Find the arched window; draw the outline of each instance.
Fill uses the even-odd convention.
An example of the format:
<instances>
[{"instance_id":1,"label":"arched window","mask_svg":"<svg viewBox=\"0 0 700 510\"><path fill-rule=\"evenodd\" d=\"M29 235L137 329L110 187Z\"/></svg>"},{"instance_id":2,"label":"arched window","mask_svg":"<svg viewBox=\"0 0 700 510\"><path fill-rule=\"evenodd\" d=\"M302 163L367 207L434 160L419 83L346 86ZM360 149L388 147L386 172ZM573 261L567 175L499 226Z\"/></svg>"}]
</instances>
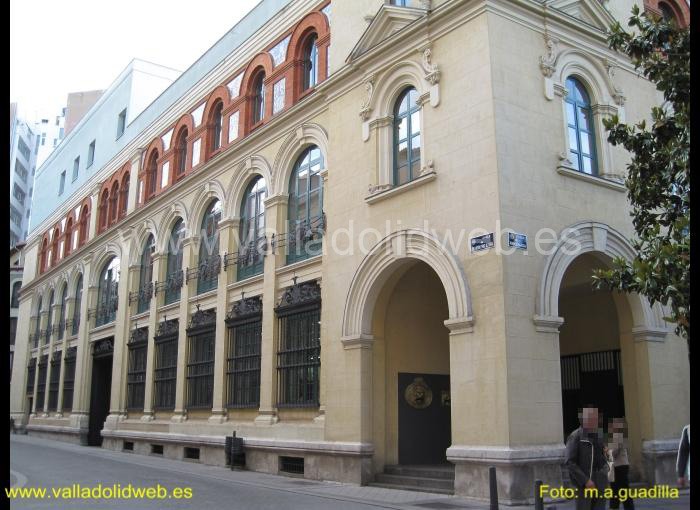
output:
<instances>
[{"instance_id":1,"label":"arched window","mask_svg":"<svg viewBox=\"0 0 700 510\"><path fill-rule=\"evenodd\" d=\"M48 310L48 316L47 325L45 331L44 343L47 344L50 342L50 337L53 327L53 319L52 314L53 316L54 295L54 291L52 289L49 296L49 302L47 312Z\"/></svg>"},{"instance_id":2,"label":"arched window","mask_svg":"<svg viewBox=\"0 0 700 510\"><path fill-rule=\"evenodd\" d=\"M166 305L180 300L180 293L183 281L182 267L183 257L183 250L182 243L185 233L184 223L182 219L178 219L171 232L168 244L168 251L166 271L166 287L164 301Z\"/></svg>"},{"instance_id":3,"label":"arched window","mask_svg":"<svg viewBox=\"0 0 700 510\"><path fill-rule=\"evenodd\" d=\"M112 322L116 319L116 313L118 305L118 293L119 271L120 259L116 257L112 257L104 266L101 272L98 287L98 295L96 319L96 326L100 326Z\"/></svg>"},{"instance_id":4,"label":"arched window","mask_svg":"<svg viewBox=\"0 0 700 510\"><path fill-rule=\"evenodd\" d=\"M179 133L177 138L175 147L176 149L176 161L175 165L176 171L176 178L184 175L186 168L186 164L187 142L188 132L187 128L182 128Z\"/></svg>"},{"instance_id":5,"label":"arched window","mask_svg":"<svg viewBox=\"0 0 700 510\"><path fill-rule=\"evenodd\" d=\"M252 111L252 125L255 125L263 120L265 112L265 92L264 88L265 72L259 72L254 81Z\"/></svg>"},{"instance_id":6,"label":"arched window","mask_svg":"<svg viewBox=\"0 0 700 510\"><path fill-rule=\"evenodd\" d=\"M43 273L47 268L48 241L45 237L44 239L40 254L40 268Z\"/></svg>"},{"instance_id":7,"label":"arched window","mask_svg":"<svg viewBox=\"0 0 700 510\"><path fill-rule=\"evenodd\" d=\"M669 5L664 2L658 2L658 9L660 10L663 20L669 24L674 27L678 27L678 21L675 14L673 10Z\"/></svg>"},{"instance_id":8,"label":"arched window","mask_svg":"<svg viewBox=\"0 0 700 510\"><path fill-rule=\"evenodd\" d=\"M87 241L88 232L89 216L89 211L87 206L84 206L81 212L79 228L79 235L78 246L84 245Z\"/></svg>"},{"instance_id":9,"label":"arched window","mask_svg":"<svg viewBox=\"0 0 700 510\"><path fill-rule=\"evenodd\" d=\"M80 321L80 314L82 297L83 285L83 279L82 274L80 274L76 283L75 298L73 313L71 335L77 335L78 333Z\"/></svg>"},{"instance_id":10,"label":"arched window","mask_svg":"<svg viewBox=\"0 0 700 510\"><path fill-rule=\"evenodd\" d=\"M109 198L108 191L104 190L101 197L99 208L99 221L100 231L104 230L107 226L108 220L108 206Z\"/></svg>"},{"instance_id":11,"label":"arched window","mask_svg":"<svg viewBox=\"0 0 700 510\"><path fill-rule=\"evenodd\" d=\"M218 150L221 146L223 119L222 112L223 108L223 104L220 100L215 106L212 113L212 125L211 129L212 137L212 151Z\"/></svg>"},{"instance_id":12,"label":"arched window","mask_svg":"<svg viewBox=\"0 0 700 510\"><path fill-rule=\"evenodd\" d=\"M56 228L53 233L52 244L52 260L51 265L54 266L59 262L59 243L60 231Z\"/></svg>"},{"instance_id":13,"label":"arched window","mask_svg":"<svg viewBox=\"0 0 700 510\"><path fill-rule=\"evenodd\" d=\"M62 340L64 335L66 316L66 302L68 287L66 283L63 288L60 300L60 308L58 338L60 340Z\"/></svg>"},{"instance_id":14,"label":"arched window","mask_svg":"<svg viewBox=\"0 0 700 510\"><path fill-rule=\"evenodd\" d=\"M584 86L576 78L570 77L566 80L567 95L565 101L568 129L570 159L574 169L590 175L597 175L596 153L594 129L594 122L590 98Z\"/></svg>"},{"instance_id":15,"label":"arched window","mask_svg":"<svg viewBox=\"0 0 700 510\"><path fill-rule=\"evenodd\" d=\"M112 187L110 198L110 205L109 209L110 213L109 218L110 225L117 220L118 207L119 195L119 186L118 182L115 182Z\"/></svg>"},{"instance_id":16,"label":"arched window","mask_svg":"<svg viewBox=\"0 0 700 510\"><path fill-rule=\"evenodd\" d=\"M122 185L120 201L119 208L119 213L118 215L120 219L125 216L126 216L128 203L128 198L130 183L130 174L126 173L122 180Z\"/></svg>"},{"instance_id":17,"label":"arched window","mask_svg":"<svg viewBox=\"0 0 700 510\"><path fill-rule=\"evenodd\" d=\"M18 308L19 306L19 292L21 288L22 284L21 281L17 281L13 283L11 299L11 308Z\"/></svg>"},{"instance_id":18,"label":"arched window","mask_svg":"<svg viewBox=\"0 0 700 510\"><path fill-rule=\"evenodd\" d=\"M394 109L394 182L396 186L404 184L419 176L421 162L420 107L417 103L418 94L415 88L411 87L403 91L396 101Z\"/></svg>"},{"instance_id":19,"label":"arched window","mask_svg":"<svg viewBox=\"0 0 700 510\"><path fill-rule=\"evenodd\" d=\"M141 257L139 281L139 291L137 313L142 313L148 310L150 304L151 294L148 288L152 281L153 269L153 260L152 258L155 247L154 239L152 235L149 235L144 247Z\"/></svg>"},{"instance_id":20,"label":"arched window","mask_svg":"<svg viewBox=\"0 0 700 510\"><path fill-rule=\"evenodd\" d=\"M64 235L64 248L63 252L65 258L69 255L72 249L73 225L73 219L69 218L66 223Z\"/></svg>"},{"instance_id":21,"label":"arched window","mask_svg":"<svg viewBox=\"0 0 700 510\"><path fill-rule=\"evenodd\" d=\"M218 224L221 218L221 204L218 200L214 200L209 206L206 211L203 218L200 231L199 267L197 285L197 293L200 294L216 288L218 281L218 275L220 267Z\"/></svg>"},{"instance_id":22,"label":"arched window","mask_svg":"<svg viewBox=\"0 0 700 510\"><path fill-rule=\"evenodd\" d=\"M313 34L309 39L304 48L303 71L303 91L313 87L317 84L318 76L318 60L317 35Z\"/></svg>"},{"instance_id":23,"label":"arched window","mask_svg":"<svg viewBox=\"0 0 700 510\"><path fill-rule=\"evenodd\" d=\"M158 152L154 151L152 154L147 167L148 194L147 198L149 199L156 193L157 185L157 176L158 170L157 166Z\"/></svg>"},{"instance_id":24,"label":"arched window","mask_svg":"<svg viewBox=\"0 0 700 510\"><path fill-rule=\"evenodd\" d=\"M237 276L239 280L261 273L263 269L264 254L266 243L265 232L265 209L264 202L267 197L266 183L264 177L257 177L247 188L241 208L241 215L240 232L241 248L239 252Z\"/></svg>"},{"instance_id":25,"label":"arched window","mask_svg":"<svg viewBox=\"0 0 700 510\"><path fill-rule=\"evenodd\" d=\"M288 217L289 229L287 245L287 263L301 260L320 253L321 243L324 228L323 205L323 187L320 173L323 167L323 159L320 149L316 146L309 146L300 156L295 164L289 186L289 202Z\"/></svg>"},{"instance_id":26,"label":"arched window","mask_svg":"<svg viewBox=\"0 0 700 510\"><path fill-rule=\"evenodd\" d=\"M42 299L43 298L39 297L37 308L36 320L34 334L34 343L33 341L34 348L37 348L39 344L39 340L41 328L41 323L42 303Z\"/></svg>"}]
</instances>

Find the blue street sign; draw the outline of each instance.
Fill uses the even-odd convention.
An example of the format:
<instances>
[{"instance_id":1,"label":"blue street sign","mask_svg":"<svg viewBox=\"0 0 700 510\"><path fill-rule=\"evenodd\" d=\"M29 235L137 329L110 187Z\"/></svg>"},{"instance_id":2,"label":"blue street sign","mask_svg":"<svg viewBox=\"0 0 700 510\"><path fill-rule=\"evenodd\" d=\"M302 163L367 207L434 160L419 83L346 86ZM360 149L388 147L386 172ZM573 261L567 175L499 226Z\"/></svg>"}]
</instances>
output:
<instances>
[{"instance_id":1,"label":"blue street sign","mask_svg":"<svg viewBox=\"0 0 700 510\"><path fill-rule=\"evenodd\" d=\"M494 247L494 233L489 233L484 235L482 235L470 239L471 252L476 252L488 249Z\"/></svg>"},{"instance_id":2,"label":"blue street sign","mask_svg":"<svg viewBox=\"0 0 700 510\"><path fill-rule=\"evenodd\" d=\"M520 249L527 250L527 235L523 234L513 233L515 232L508 232L508 246L513 247Z\"/></svg>"}]
</instances>

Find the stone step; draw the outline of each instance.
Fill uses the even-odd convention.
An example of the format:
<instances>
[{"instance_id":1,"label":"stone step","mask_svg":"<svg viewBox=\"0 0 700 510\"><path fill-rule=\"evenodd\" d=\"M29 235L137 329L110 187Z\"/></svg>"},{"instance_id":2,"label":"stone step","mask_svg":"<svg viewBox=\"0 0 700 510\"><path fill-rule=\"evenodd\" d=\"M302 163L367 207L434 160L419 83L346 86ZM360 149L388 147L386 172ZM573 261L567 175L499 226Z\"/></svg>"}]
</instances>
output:
<instances>
[{"instance_id":1,"label":"stone step","mask_svg":"<svg viewBox=\"0 0 700 510\"><path fill-rule=\"evenodd\" d=\"M436 489L441 490L453 491L454 487L454 481L449 479L399 475L383 473L378 473L375 477L375 482L384 484L408 487L414 487L420 490Z\"/></svg>"},{"instance_id":2,"label":"stone step","mask_svg":"<svg viewBox=\"0 0 700 510\"><path fill-rule=\"evenodd\" d=\"M386 465L384 469L384 473L391 475L415 477L420 477L449 480L454 481L454 467L449 465L445 466L395 465Z\"/></svg>"},{"instance_id":3,"label":"stone step","mask_svg":"<svg viewBox=\"0 0 700 510\"><path fill-rule=\"evenodd\" d=\"M369 486L392 489L399 490L413 491L418 492L427 492L439 494L450 495L454 494L454 489L444 489L428 487L422 487L407 485L400 485L387 483L373 482L368 484Z\"/></svg>"}]
</instances>

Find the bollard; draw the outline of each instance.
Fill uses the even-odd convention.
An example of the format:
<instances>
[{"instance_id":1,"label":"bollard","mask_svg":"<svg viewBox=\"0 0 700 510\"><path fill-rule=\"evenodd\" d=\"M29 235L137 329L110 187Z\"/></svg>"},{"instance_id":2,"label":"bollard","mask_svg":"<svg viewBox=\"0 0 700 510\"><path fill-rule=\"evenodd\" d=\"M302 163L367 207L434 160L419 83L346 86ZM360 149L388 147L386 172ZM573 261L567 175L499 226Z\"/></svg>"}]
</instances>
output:
<instances>
[{"instance_id":1,"label":"bollard","mask_svg":"<svg viewBox=\"0 0 700 510\"><path fill-rule=\"evenodd\" d=\"M544 510L543 503L543 499L540 492L540 488L542 484L542 480L535 480L535 495L534 493L535 499L535 510Z\"/></svg>"},{"instance_id":2,"label":"bollard","mask_svg":"<svg viewBox=\"0 0 700 510\"><path fill-rule=\"evenodd\" d=\"M496 475L496 468L492 466L489 469L489 475L490 497L490 510L498 510L499 507L498 502L498 497Z\"/></svg>"}]
</instances>

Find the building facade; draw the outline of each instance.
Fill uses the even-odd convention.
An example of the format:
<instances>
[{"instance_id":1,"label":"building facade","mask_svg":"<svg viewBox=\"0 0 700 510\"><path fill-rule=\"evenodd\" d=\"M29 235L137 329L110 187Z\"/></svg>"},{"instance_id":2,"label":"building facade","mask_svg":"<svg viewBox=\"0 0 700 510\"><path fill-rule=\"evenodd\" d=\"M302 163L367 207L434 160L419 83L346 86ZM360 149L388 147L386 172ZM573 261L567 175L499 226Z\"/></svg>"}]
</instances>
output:
<instances>
[{"instance_id":1,"label":"building facade","mask_svg":"<svg viewBox=\"0 0 700 510\"><path fill-rule=\"evenodd\" d=\"M22 282L23 263L24 261L23 253L24 243L20 243L10 249L10 276L9 280L10 284L10 334L9 338L10 342L10 379L11 381L17 327L19 316L19 298Z\"/></svg>"},{"instance_id":2,"label":"building facade","mask_svg":"<svg viewBox=\"0 0 700 510\"><path fill-rule=\"evenodd\" d=\"M9 175L10 233L10 249L27 238L32 200L34 175L36 167L36 146L37 136L27 122L18 115L17 103L10 103L10 162Z\"/></svg>"},{"instance_id":3,"label":"building facade","mask_svg":"<svg viewBox=\"0 0 700 510\"><path fill-rule=\"evenodd\" d=\"M247 468L265 472L303 472L304 477L367 484L393 465L453 464L455 494L488 498L488 466L498 466L499 499L509 505L531 500L534 479L561 485L564 439L576 426L577 407L595 403L607 418L626 417L633 478L659 483L672 481L677 434L689 419L689 372L686 344L663 319L664 309L637 296L590 290L590 273L618 256L632 258L632 229L623 181L628 154L606 143L602 119L614 113L631 122L647 117L661 96L622 56L607 49L605 27L629 14L636 0L554 0L332 1L264 0L144 111L145 120L123 146L116 147L80 190L41 219L28 241L18 328L10 414L32 434L116 449L225 465L225 436L243 436Z\"/></svg>"}]
</instances>

